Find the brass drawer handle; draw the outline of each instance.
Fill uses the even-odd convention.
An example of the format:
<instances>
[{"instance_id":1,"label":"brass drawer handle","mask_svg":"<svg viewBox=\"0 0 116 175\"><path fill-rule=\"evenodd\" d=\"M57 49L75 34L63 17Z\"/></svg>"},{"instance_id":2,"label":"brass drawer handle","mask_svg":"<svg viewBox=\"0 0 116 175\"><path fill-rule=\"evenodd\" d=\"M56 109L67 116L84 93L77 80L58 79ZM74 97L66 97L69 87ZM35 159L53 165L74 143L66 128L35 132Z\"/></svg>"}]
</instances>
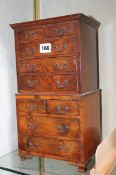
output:
<instances>
[{"instance_id":1,"label":"brass drawer handle","mask_svg":"<svg viewBox=\"0 0 116 175\"><path fill-rule=\"evenodd\" d=\"M60 70L62 66L59 64L55 64L55 67L59 70Z\"/></svg>"},{"instance_id":2,"label":"brass drawer handle","mask_svg":"<svg viewBox=\"0 0 116 175\"><path fill-rule=\"evenodd\" d=\"M26 56L34 55L35 49L36 48L26 48L25 51Z\"/></svg>"},{"instance_id":3,"label":"brass drawer handle","mask_svg":"<svg viewBox=\"0 0 116 175\"><path fill-rule=\"evenodd\" d=\"M68 64L66 63L63 64L64 69L68 67Z\"/></svg>"},{"instance_id":4,"label":"brass drawer handle","mask_svg":"<svg viewBox=\"0 0 116 175\"><path fill-rule=\"evenodd\" d=\"M56 112L59 113L64 114L69 112L70 110L69 106L61 107L62 106L57 106L56 108Z\"/></svg>"},{"instance_id":5,"label":"brass drawer handle","mask_svg":"<svg viewBox=\"0 0 116 175\"><path fill-rule=\"evenodd\" d=\"M28 121L27 126L28 129L35 129L36 127L37 126L33 123Z\"/></svg>"},{"instance_id":6,"label":"brass drawer handle","mask_svg":"<svg viewBox=\"0 0 116 175\"><path fill-rule=\"evenodd\" d=\"M36 80L30 81L32 80L28 80L27 79L26 84L28 88L36 87L38 85L38 81Z\"/></svg>"},{"instance_id":7,"label":"brass drawer handle","mask_svg":"<svg viewBox=\"0 0 116 175\"><path fill-rule=\"evenodd\" d=\"M29 140L27 144L28 144L28 147L32 147L33 145L33 143Z\"/></svg>"},{"instance_id":8,"label":"brass drawer handle","mask_svg":"<svg viewBox=\"0 0 116 175\"><path fill-rule=\"evenodd\" d=\"M59 106L57 107L56 108L57 113L61 113L61 107Z\"/></svg>"},{"instance_id":9,"label":"brass drawer handle","mask_svg":"<svg viewBox=\"0 0 116 175\"><path fill-rule=\"evenodd\" d=\"M64 111L65 113L69 112L69 107L67 106L64 107Z\"/></svg>"},{"instance_id":10,"label":"brass drawer handle","mask_svg":"<svg viewBox=\"0 0 116 175\"><path fill-rule=\"evenodd\" d=\"M30 140L28 140L27 143L27 147L30 148L39 148L40 144L34 143Z\"/></svg>"},{"instance_id":11,"label":"brass drawer handle","mask_svg":"<svg viewBox=\"0 0 116 175\"><path fill-rule=\"evenodd\" d=\"M30 33L30 40L34 40L36 35L37 35L37 32L33 31L31 32Z\"/></svg>"},{"instance_id":12,"label":"brass drawer handle","mask_svg":"<svg viewBox=\"0 0 116 175\"><path fill-rule=\"evenodd\" d=\"M28 32L25 32L24 35L24 39L22 40L28 40Z\"/></svg>"},{"instance_id":13,"label":"brass drawer handle","mask_svg":"<svg viewBox=\"0 0 116 175\"><path fill-rule=\"evenodd\" d=\"M30 35L32 38L33 40L34 38L34 37L36 33L37 32L33 31L30 33Z\"/></svg>"},{"instance_id":14,"label":"brass drawer handle","mask_svg":"<svg viewBox=\"0 0 116 175\"><path fill-rule=\"evenodd\" d=\"M69 132L69 126L65 125L59 125L56 127L60 133L65 133Z\"/></svg>"},{"instance_id":15,"label":"brass drawer handle","mask_svg":"<svg viewBox=\"0 0 116 175\"><path fill-rule=\"evenodd\" d=\"M55 64L55 66L57 69L58 70L65 69L69 66L65 63L63 64L57 64L59 63Z\"/></svg>"},{"instance_id":16,"label":"brass drawer handle","mask_svg":"<svg viewBox=\"0 0 116 175\"><path fill-rule=\"evenodd\" d=\"M58 80L56 80L56 86L59 88L65 88L63 87L68 86L69 82L68 84L68 80L64 80L64 82L62 83Z\"/></svg>"},{"instance_id":17,"label":"brass drawer handle","mask_svg":"<svg viewBox=\"0 0 116 175\"><path fill-rule=\"evenodd\" d=\"M26 104L26 109L29 111L37 110L37 108L38 108L36 104Z\"/></svg>"},{"instance_id":18,"label":"brass drawer handle","mask_svg":"<svg viewBox=\"0 0 116 175\"><path fill-rule=\"evenodd\" d=\"M64 35L65 31L64 29L55 29L54 32L55 37L56 36L60 36Z\"/></svg>"},{"instance_id":19,"label":"brass drawer handle","mask_svg":"<svg viewBox=\"0 0 116 175\"><path fill-rule=\"evenodd\" d=\"M63 145L59 145L58 147L57 145L57 149L56 147L57 151L64 151L68 152L69 151L68 147Z\"/></svg>"},{"instance_id":20,"label":"brass drawer handle","mask_svg":"<svg viewBox=\"0 0 116 175\"><path fill-rule=\"evenodd\" d=\"M31 64L26 64L25 67L26 71L29 72L34 72L36 67L38 66L35 64L29 65Z\"/></svg>"},{"instance_id":21,"label":"brass drawer handle","mask_svg":"<svg viewBox=\"0 0 116 175\"><path fill-rule=\"evenodd\" d=\"M63 51L67 46L64 42L60 48L59 48L57 44L54 44L54 49L57 51Z\"/></svg>"}]
</instances>

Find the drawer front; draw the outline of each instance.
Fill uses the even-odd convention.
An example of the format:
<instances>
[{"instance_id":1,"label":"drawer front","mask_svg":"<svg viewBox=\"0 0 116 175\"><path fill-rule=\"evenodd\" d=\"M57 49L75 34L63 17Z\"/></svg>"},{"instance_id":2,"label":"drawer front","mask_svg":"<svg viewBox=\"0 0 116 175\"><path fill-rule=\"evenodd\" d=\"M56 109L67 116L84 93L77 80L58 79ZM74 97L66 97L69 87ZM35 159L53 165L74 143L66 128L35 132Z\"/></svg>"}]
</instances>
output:
<instances>
[{"instance_id":1,"label":"drawer front","mask_svg":"<svg viewBox=\"0 0 116 175\"><path fill-rule=\"evenodd\" d=\"M48 138L34 137L30 137L22 135L20 135L19 138L19 148L22 150L28 151L32 153L37 153L49 155L60 156L67 158L79 159L80 157L80 142L72 141L67 141L55 139Z\"/></svg>"},{"instance_id":2,"label":"drawer front","mask_svg":"<svg viewBox=\"0 0 116 175\"><path fill-rule=\"evenodd\" d=\"M77 75L75 74L68 74L70 75L66 74L62 75L48 74L44 73L42 74L37 75L39 76L35 75L24 75L19 77L18 85L20 93L21 92L30 92L32 91L37 92L41 90L46 91L46 90L49 91L74 91L72 90L76 91L77 89Z\"/></svg>"},{"instance_id":3,"label":"drawer front","mask_svg":"<svg viewBox=\"0 0 116 175\"><path fill-rule=\"evenodd\" d=\"M75 22L71 22L69 23L60 23L48 25L45 26L44 34L44 38L49 38L63 36L68 35L72 35L76 34L76 23Z\"/></svg>"},{"instance_id":4,"label":"drawer front","mask_svg":"<svg viewBox=\"0 0 116 175\"><path fill-rule=\"evenodd\" d=\"M78 118L74 118L68 119L64 118L60 119L62 118L43 117L40 117L38 113L38 116L30 116L30 117L27 115L19 115L18 121L18 125L20 132L27 133L34 136L44 136L53 137L51 136L58 137L63 137L79 139L80 131L80 127L79 120Z\"/></svg>"},{"instance_id":5,"label":"drawer front","mask_svg":"<svg viewBox=\"0 0 116 175\"><path fill-rule=\"evenodd\" d=\"M77 68L77 60L75 56L71 56L73 57L59 57L55 58L57 57L48 58L38 59L24 60L17 62L18 67L18 71L21 73L36 73L36 72L40 73L47 72L51 73L56 72L56 73L61 72L59 73L64 72L75 72Z\"/></svg>"},{"instance_id":6,"label":"drawer front","mask_svg":"<svg viewBox=\"0 0 116 175\"><path fill-rule=\"evenodd\" d=\"M52 114L57 116L60 115L75 116L79 116L80 114L79 102L78 101L66 100L51 100L35 99L25 99L21 98L16 100L17 104L17 111L20 113L34 115L41 113L42 114ZM29 117L28 115L27 117Z\"/></svg>"},{"instance_id":7,"label":"drawer front","mask_svg":"<svg viewBox=\"0 0 116 175\"><path fill-rule=\"evenodd\" d=\"M61 37L63 38L59 38L48 40L45 41L40 43L41 42L31 42L27 44L28 43L19 44L18 47L18 52L19 58L28 57L28 58L31 57L41 56L46 55L61 54L76 53L76 38L74 37ZM40 53L40 44L44 44L45 43L51 43L51 52L49 53Z\"/></svg>"},{"instance_id":8,"label":"drawer front","mask_svg":"<svg viewBox=\"0 0 116 175\"><path fill-rule=\"evenodd\" d=\"M34 99L36 100L32 99L26 99L28 100L24 99L17 99L16 101L17 105L16 103L17 107L17 112L20 113L25 113L29 115L29 114L34 115L40 113L44 113L42 114L46 113L46 101L44 100Z\"/></svg>"},{"instance_id":9,"label":"drawer front","mask_svg":"<svg viewBox=\"0 0 116 175\"><path fill-rule=\"evenodd\" d=\"M38 28L40 27L33 29L29 29L21 30L17 31L16 35L17 39L18 44L19 43L23 43L33 41L39 40L43 39L43 28Z\"/></svg>"},{"instance_id":10,"label":"drawer front","mask_svg":"<svg viewBox=\"0 0 116 175\"><path fill-rule=\"evenodd\" d=\"M50 114L65 115L78 115L76 116L80 115L79 108L79 103L76 101L65 101L61 100L63 101L59 100L48 100L47 103L47 113Z\"/></svg>"}]
</instances>

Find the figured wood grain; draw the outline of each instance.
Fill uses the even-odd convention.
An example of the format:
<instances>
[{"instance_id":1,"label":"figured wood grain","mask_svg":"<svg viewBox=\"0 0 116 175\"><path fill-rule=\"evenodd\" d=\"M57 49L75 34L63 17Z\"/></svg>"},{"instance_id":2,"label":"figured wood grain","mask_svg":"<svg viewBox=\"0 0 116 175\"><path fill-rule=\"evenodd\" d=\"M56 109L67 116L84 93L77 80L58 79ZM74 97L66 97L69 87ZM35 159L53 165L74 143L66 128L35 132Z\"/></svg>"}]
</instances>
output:
<instances>
[{"instance_id":1,"label":"figured wood grain","mask_svg":"<svg viewBox=\"0 0 116 175\"><path fill-rule=\"evenodd\" d=\"M21 159L32 155L51 158L59 160L64 160L72 163L78 167L78 171L85 172L87 163L91 159L100 141L100 99L98 63L98 28L100 23L91 17L88 17L82 14L74 14L65 16L35 21L16 24L12 24L11 26L14 30L15 36L16 60L17 68L18 90L18 94L16 94L17 108L17 124L18 132L19 154ZM40 44L44 44L46 43L51 44L51 52L47 53L40 53Z\"/></svg>"},{"instance_id":2,"label":"figured wood grain","mask_svg":"<svg viewBox=\"0 0 116 175\"><path fill-rule=\"evenodd\" d=\"M30 115L33 115L39 113L46 113L46 101L44 100L37 100L29 98L30 99L23 99L19 100L17 99L16 103L17 107L17 111L21 113L26 113Z\"/></svg>"},{"instance_id":3,"label":"figured wood grain","mask_svg":"<svg viewBox=\"0 0 116 175\"><path fill-rule=\"evenodd\" d=\"M52 52L48 53L44 53L44 55L44 56L49 55L53 55L58 54L58 55L71 53L72 54L76 54L76 48L78 48L77 44L75 43L77 42L75 37L74 36L72 37L58 37L54 39L44 40L33 41L31 42L25 43L21 43L17 45L18 49L18 58L27 57L37 57L43 55L43 53L40 52L40 44L49 43L50 43L52 47L51 48Z\"/></svg>"},{"instance_id":4,"label":"figured wood grain","mask_svg":"<svg viewBox=\"0 0 116 175\"><path fill-rule=\"evenodd\" d=\"M77 67L78 67L77 63L77 59L76 56L69 57L65 57L64 56L60 57L56 58L56 57L49 58L31 59L27 60L26 58L22 60L17 62L18 66L18 70L19 74L22 73L45 73L43 72L50 73L66 73L73 72L77 71Z\"/></svg>"},{"instance_id":5,"label":"figured wood grain","mask_svg":"<svg viewBox=\"0 0 116 175\"><path fill-rule=\"evenodd\" d=\"M47 98L45 99L41 97L41 99L36 99L28 98L24 97L24 99L20 98L18 98L19 96L17 95L17 101L16 99L17 105L17 111L21 113L24 113L33 115L37 115L38 113L41 114L45 114L43 113L50 114L58 115L79 116L80 114L79 103L78 101L74 101L68 100L68 97L67 100L66 99L65 101L63 97L62 100L55 100L51 98L51 100L47 100Z\"/></svg>"},{"instance_id":6,"label":"figured wood grain","mask_svg":"<svg viewBox=\"0 0 116 175\"><path fill-rule=\"evenodd\" d=\"M47 117L39 116L31 116L24 114L19 114L18 123L19 132L22 133L27 133L34 136L38 136L45 137L43 136L50 137L57 137L57 138L61 137L61 136L65 138L65 137L72 140L75 139L73 140L79 139L80 131L80 123L78 118L70 118L72 119L60 118L56 117L56 118Z\"/></svg>"},{"instance_id":7,"label":"figured wood grain","mask_svg":"<svg viewBox=\"0 0 116 175\"><path fill-rule=\"evenodd\" d=\"M59 23L53 24L49 24L45 26L44 34L44 38L49 38L63 36L67 36L76 34L76 22L67 22L63 23Z\"/></svg>"},{"instance_id":8,"label":"figured wood grain","mask_svg":"<svg viewBox=\"0 0 116 175\"><path fill-rule=\"evenodd\" d=\"M66 115L72 115L72 116L74 115L79 116L80 114L79 103L75 101L69 101L67 98L67 101L65 100L66 101L62 100L63 101L59 100L48 100L47 103L47 113L50 114Z\"/></svg>"},{"instance_id":9,"label":"figured wood grain","mask_svg":"<svg viewBox=\"0 0 116 175\"><path fill-rule=\"evenodd\" d=\"M36 74L31 75L27 74L28 75L23 74L19 76L19 82L18 86L19 92L31 92L36 91L34 92L45 91L75 91L76 93L77 89L77 75L75 73L67 74L54 74L45 73L41 74L36 75Z\"/></svg>"},{"instance_id":10,"label":"figured wood grain","mask_svg":"<svg viewBox=\"0 0 116 175\"><path fill-rule=\"evenodd\" d=\"M37 28L31 29L21 30L16 32L16 35L18 43L23 43L32 41L41 40L43 39L43 28L41 27L42 28L38 27Z\"/></svg>"},{"instance_id":11,"label":"figured wood grain","mask_svg":"<svg viewBox=\"0 0 116 175\"><path fill-rule=\"evenodd\" d=\"M78 161L79 159L79 153L80 149L79 142L72 141L68 141L55 139L50 138L38 137L29 136L29 137L25 135L19 135L19 148L24 151L32 152L32 154L35 153L37 155L41 154L45 155L46 153L47 157L49 155L65 157L63 158L66 159L70 160L70 158L75 159Z\"/></svg>"}]
</instances>

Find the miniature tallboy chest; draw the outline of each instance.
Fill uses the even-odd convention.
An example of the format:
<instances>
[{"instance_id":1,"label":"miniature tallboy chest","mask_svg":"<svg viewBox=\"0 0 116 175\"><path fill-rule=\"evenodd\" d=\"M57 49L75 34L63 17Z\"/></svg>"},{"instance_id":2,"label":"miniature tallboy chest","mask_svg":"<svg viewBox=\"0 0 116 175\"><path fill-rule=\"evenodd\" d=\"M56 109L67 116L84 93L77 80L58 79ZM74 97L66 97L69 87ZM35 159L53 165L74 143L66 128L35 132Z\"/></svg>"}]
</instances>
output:
<instances>
[{"instance_id":1,"label":"miniature tallboy chest","mask_svg":"<svg viewBox=\"0 0 116 175\"><path fill-rule=\"evenodd\" d=\"M15 35L16 56L17 72L18 94L16 94L17 119L18 131L18 136L19 154L21 159L34 155L42 157L64 160L77 166L79 171L84 171L87 163L95 152L97 147L100 142L100 95L98 69L98 37L97 39L98 33L99 22L82 14L74 14L65 16L46 19L36 21L13 24L10 26L14 29Z\"/></svg>"}]
</instances>

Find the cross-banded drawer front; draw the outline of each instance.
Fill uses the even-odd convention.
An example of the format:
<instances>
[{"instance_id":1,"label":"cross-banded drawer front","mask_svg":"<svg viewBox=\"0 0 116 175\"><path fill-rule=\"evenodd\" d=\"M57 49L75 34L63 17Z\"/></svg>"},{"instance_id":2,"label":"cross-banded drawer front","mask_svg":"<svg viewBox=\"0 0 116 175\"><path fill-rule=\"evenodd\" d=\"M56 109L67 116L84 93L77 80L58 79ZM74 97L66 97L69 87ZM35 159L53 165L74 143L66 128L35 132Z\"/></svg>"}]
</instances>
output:
<instances>
[{"instance_id":1,"label":"cross-banded drawer front","mask_svg":"<svg viewBox=\"0 0 116 175\"><path fill-rule=\"evenodd\" d=\"M18 64L18 72L21 73L45 73L43 72L50 73L56 73L61 72L59 73L63 72L61 73L68 72L75 72L77 69L77 60L75 56L69 57L65 57L61 56L63 57L59 57L55 58L57 57L38 59L34 59L18 61L17 66Z\"/></svg>"},{"instance_id":2,"label":"cross-banded drawer front","mask_svg":"<svg viewBox=\"0 0 116 175\"><path fill-rule=\"evenodd\" d=\"M17 99L17 112L21 113L25 113L28 114L28 117L31 113L31 115L35 115L39 113L46 113L46 101L45 100L41 100L35 99L37 100L31 99Z\"/></svg>"},{"instance_id":3,"label":"cross-banded drawer front","mask_svg":"<svg viewBox=\"0 0 116 175\"><path fill-rule=\"evenodd\" d=\"M79 119L77 118L73 118L69 119L69 118L45 117L44 116L40 117L38 113L38 116L30 116L29 118L29 115L20 115L19 119L18 120L18 125L20 132L27 133L34 136L40 136L57 137L62 137L79 139L80 135L80 126Z\"/></svg>"},{"instance_id":4,"label":"cross-banded drawer front","mask_svg":"<svg viewBox=\"0 0 116 175\"><path fill-rule=\"evenodd\" d=\"M38 28L29 29L21 30L17 31L16 35L17 37L17 42L19 43L23 43L33 41L39 40L43 39L43 28L38 27Z\"/></svg>"},{"instance_id":5,"label":"cross-banded drawer front","mask_svg":"<svg viewBox=\"0 0 116 175\"><path fill-rule=\"evenodd\" d=\"M41 73L43 74L33 75L23 75L19 77L18 85L19 89L19 92L29 92L33 91L37 92L41 90L43 91L47 90L48 91L69 91L73 90L76 91L77 89L77 75L75 73L69 74L53 74Z\"/></svg>"},{"instance_id":6,"label":"cross-banded drawer front","mask_svg":"<svg viewBox=\"0 0 116 175\"><path fill-rule=\"evenodd\" d=\"M58 23L47 25L45 26L44 33L44 38L60 37L63 36L68 35L72 35L76 34L76 23L74 22L67 23L69 22L65 23L67 22L63 23Z\"/></svg>"},{"instance_id":7,"label":"cross-banded drawer front","mask_svg":"<svg viewBox=\"0 0 116 175\"><path fill-rule=\"evenodd\" d=\"M65 115L80 115L79 108L79 103L76 101L70 101L66 100L68 101L54 100L48 100L47 103L47 112L50 114Z\"/></svg>"},{"instance_id":8,"label":"cross-banded drawer front","mask_svg":"<svg viewBox=\"0 0 116 175\"><path fill-rule=\"evenodd\" d=\"M26 151L24 150L31 152L33 155L33 151L35 153L45 154L48 155L53 155L65 157L65 159L67 158L71 158L79 160L80 156L80 143L75 141L68 141L55 139L49 138L33 137L30 136L30 137L23 135L19 135L19 147L20 149Z\"/></svg>"},{"instance_id":9,"label":"cross-banded drawer front","mask_svg":"<svg viewBox=\"0 0 116 175\"><path fill-rule=\"evenodd\" d=\"M46 55L61 54L76 53L77 44L76 43L76 38L74 37L63 37L61 38L57 38L49 40L47 40L42 42L38 41L40 42L32 42L28 43L18 44L18 59L25 57L37 57L42 55ZM41 53L40 50L40 44L44 44L45 43L50 43L51 45L51 52L49 53Z\"/></svg>"}]
</instances>

